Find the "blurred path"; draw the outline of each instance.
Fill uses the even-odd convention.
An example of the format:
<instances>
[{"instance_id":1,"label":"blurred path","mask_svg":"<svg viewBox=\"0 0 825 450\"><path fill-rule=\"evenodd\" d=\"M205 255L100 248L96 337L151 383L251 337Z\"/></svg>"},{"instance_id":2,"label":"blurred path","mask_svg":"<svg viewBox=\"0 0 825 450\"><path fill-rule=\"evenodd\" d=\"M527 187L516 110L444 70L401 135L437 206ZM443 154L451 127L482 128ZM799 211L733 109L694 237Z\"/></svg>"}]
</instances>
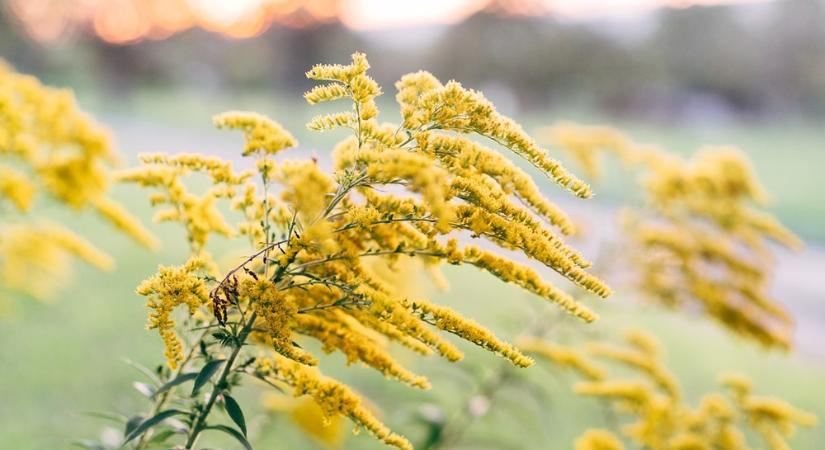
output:
<instances>
[{"instance_id":1,"label":"blurred path","mask_svg":"<svg viewBox=\"0 0 825 450\"><path fill-rule=\"evenodd\" d=\"M800 354L825 361L825 245L809 243L803 251L796 253L783 249L778 250L777 270L774 275L772 286L773 295L789 308L797 322L795 341ZM203 127L178 127L108 115L103 122L114 129L118 148L127 161L132 162L137 154L143 152L195 152L219 156L233 161L239 169L248 167L250 162L241 160L240 153L243 144L241 133L216 130L207 124ZM548 185L545 194L552 198L578 222L584 225L585 239L574 244L586 255L596 255L603 245L616 240L615 207L596 201L578 201ZM301 149L287 151L289 159L316 156L320 165L330 168L329 153Z\"/></svg>"}]
</instances>

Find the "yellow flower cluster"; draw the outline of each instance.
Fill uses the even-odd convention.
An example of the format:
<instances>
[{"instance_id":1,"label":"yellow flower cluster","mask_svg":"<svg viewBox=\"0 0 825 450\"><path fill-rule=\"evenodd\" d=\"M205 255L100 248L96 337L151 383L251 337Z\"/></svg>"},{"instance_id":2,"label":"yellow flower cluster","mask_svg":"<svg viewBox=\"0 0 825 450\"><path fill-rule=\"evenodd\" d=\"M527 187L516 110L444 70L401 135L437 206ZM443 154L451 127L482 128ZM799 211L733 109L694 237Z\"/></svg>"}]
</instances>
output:
<instances>
[{"instance_id":1,"label":"yellow flower cluster","mask_svg":"<svg viewBox=\"0 0 825 450\"><path fill-rule=\"evenodd\" d=\"M769 276L773 262L767 242L772 241L791 248L799 248L800 240L770 215L758 209L767 197L745 155L739 150L728 147L705 148L688 160L648 147L638 145L618 131L609 128L561 124L546 130L547 136L576 159L593 175L597 175L602 153L612 153L627 164L640 169L639 182L647 195L647 206L626 217L625 226L637 250L630 252L641 292L653 301L672 307L699 305L704 313L739 335L755 340L768 347L789 348L793 324L787 312L769 293Z\"/></svg>"},{"instance_id":2,"label":"yellow flower cluster","mask_svg":"<svg viewBox=\"0 0 825 450\"><path fill-rule=\"evenodd\" d=\"M266 154L273 155L287 148L296 146L298 141L278 123L258 113L238 111L230 111L214 117L213 122L218 128L237 129L244 131L245 141L243 156L247 156L255 154Z\"/></svg>"},{"instance_id":3,"label":"yellow flower cluster","mask_svg":"<svg viewBox=\"0 0 825 450\"><path fill-rule=\"evenodd\" d=\"M561 367L572 369L583 377L594 380L600 380L606 377L605 371L600 367L594 364L584 355L579 351L575 349L555 344L536 338L523 338L516 343L525 352L534 354Z\"/></svg>"},{"instance_id":4,"label":"yellow flower cluster","mask_svg":"<svg viewBox=\"0 0 825 450\"><path fill-rule=\"evenodd\" d=\"M192 154L167 155L161 154L143 154L139 156L143 166L122 171L117 175L119 181L136 183L143 187L157 188L158 192L152 194L149 199L153 205L167 205L168 207L157 212L154 217L155 222L180 222L187 230L187 238L193 253L199 253L206 245L209 235L213 233L230 237L235 233L215 204L220 198L234 198L238 189L253 173L236 174L232 169L231 164L218 158ZM198 172L207 174L213 186L201 195L189 192L184 182L184 177L189 174Z\"/></svg>"},{"instance_id":5,"label":"yellow flower cluster","mask_svg":"<svg viewBox=\"0 0 825 450\"><path fill-rule=\"evenodd\" d=\"M271 393L263 397L263 406L270 411L287 413L294 424L307 435L311 437L325 448L336 449L341 448L345 435L342 416L338 415L325 418L323 409L309 396L294 398L281 394Z\"/></svg>"},{"instance_id":6,"label":"yellow flower cluster","mask_svg":"<svg viewBox=\"0 0 825 450\"><path fill-rule=\"evenodd\" d=\"M228 162L194 155L143 155L143 167L121 174L121 179L162 190L152 196L152 203L170 206L158 218L182 223L189 232L193 255L205 254L208 233L248 235L252 244L249 257L210 285L212 312L218 325L232 332L247 323L252 341L274 351L258 358L258 372L294 386L296 395L310 394L328 415L345 414L388 444L410 449L409 443L380 424L360 404L360 399L342 384L323 377L312 366L320 361L295 342L305 338L319 342L323 352L341 352L349 364L361 363L394 380L422 389L430 388L429 380L408 370L391 355L387 344L394 342L422 355L438 354L453 362L464 356L440 331L445 331L504 358L517 367L528 367L534 361L486 328L451 309L407 295L393 284L402 268L401 259L418 261L430 271L440 264L471 265L552 302L588 323L597 315L529 266L465 241L482 238L490 247L516 252L600 297L610 296L610 288L586 270L591 264L561 237L574 231L570 219L542 194L533 179L505 156L501 149L487 148L469 139L471 132L527 159L562 186L585 198L590 189L563 169L510 119L500 115L480 93L463 89L456 82L442 85L430 75L418 74L401 79L398 98L405 121L400 125L379 123L375 98L382 90L367 74L367 59L357 52L349 65L319 65L306 74L325 83L304 94L309 103L343 99L352 100L352 111L314 118L309 129L350 128L354 135L341 141L332 152L333 173L325 172L316 161L276 161L270 156L295 142L277 123L256 114L233 112L215 118L217 126L244 130L246 143L243 154L255 158L257 175L233 173ZM163 270L141 291L150 297L151 326L170 330L168 310L184 302L191 307L207 303L200 295L175 302L165 298L166 292L180 291L180 285L163 289ZM187 192L181 177L191 172L205 172L214 186L202 197ZM231 198L231 209L241 213L240 223L234 224L214 206L216 199ZM180 360L175 341L164 335L172 362ZM182 268L174 271L194 283L201 280Z\"/></svg>"},{"instance_id":7,"label":"yellow flower cluster","mask_svg":"<svg viewBox=\"0 0 825 450\"><path fill-rule=\"evenodd\" d=\"M618 438L612 433L606 430L591 429L587 431L575 441L575 450L624 450L624 446Z\"/></svg>"},{"instance_id":8,"label":"yellow flower cluster","mask_svg":"<svg viewBox=\"0 0 825 450\"><path fill-rule=\"evenodd\" d=\"M404 450L413 450L412 444L403 437L392 432L366 408L362 404L361 398L347 386L323 375L315 368L305 366L280 356L275 356L271 358L258 358L256 362L256 371L260 376L287 384L295 389L295 396L310 395L321 408L326 418L342 415L350 418L357 426L365 429L374 436L388 445Z\"/></svg>"},{"instance_id":9,"label":"yellow flower cluster","mask_svg":"<svg viewBox=\"0 0 825 450\"><path fill-rule=\"evenodd\" d=\"M0 224L2 229L0 263L5 274L0 287L23 292L41 298L52 293L70 267L60 255L73 255L99 266L112 266L109 258L68 230L54 223L38 224L34 216L38 215L37 199L44 197L78 212L90 207L116 228L149 248L157 246L155 238L147 231L121 206L107 197L110 180L109 170L117 161L106 131L78 108L71 92L43 86L36 78L16 73L0 59L0 208L13 225ZM34 274L50 276L38 279Z\"/></svg>"},{"instance_id":10,"label":"yellow flower cluster","mask_svg":"<svg viewBox=\"0 0 825 450\"><path fill-rule=\"evenodd\" d=\"M815 415L798 409L778 398L753 395L750 381L741 375L733 374L725 374L720 377L720 383L729 389L736 405L748 422L761 436L772 450L791 450L784 438L793 434L797 426L808 427L816 426L818 421Z\"/></svg>"},{"instance_id":11,"label":"yellow flower cluster","mask_svg":"<svg viewBox=\"0 0 825 450\"><path fill-rule=\"evenodd\" d=\"M240 301L250 306L260 318L257 324L259 328L266 331L266 335L263 339L268 346L285 356L308 365L317 365L317 360L309 354L294 346L292 340L292 332L298 309L291 299L278 290L268 279L244 279L238 289L238 297Z\"/></svg>"},{"instance_id":12,"label":"yellow flower cluster","mask_svg":"<svg viewBox=\"0 0 825 450\"><path fill-rule=\"evenodd\" d=\"M751 395L751 382L742 376L723 376L720 382L729 388L731 394L729 398L717 393L710 393L703 396L695 408L684 402L678 383L662 363L660 349L653 337L639 331L631 331L626 337L627 346L619 346L602 343L594 343L581 350L563 349L540 340L530 340L526 349L556 364L573 368L590 380L575 384L577 394L599 398L611 404L619 414L632 421L618 430L639 447L652 450L735 449L741 450L749 448L744 430L747 426L755 431L772 450L789 450L785 438L792 434L797 426L812 427L816 422L816 417L798 409L779 399ZM590 430L576 442L576 450L623 449L621 442L610 432L603 430ZM593 362L594 357L630 368L640 378L624 379L612 379L601 366Z\"/></svg>"},{"instance_id":13,"label":"yellow flower cluster","mask_svg":"<svg viewBox=\"0 0 825 450\"><path fill-rule=\"evenodd\" d=\"M497 112L492 104L479 92L463 88L460 83L453 81L443 84L427 72L419 72L405 76L396 84L398 91L396 98L401 107L403 126L408 133L426 132L430 130L444 130L465 134L474 133L484 137L515 153L529 162L560 185L581 197L587 198L592 195L590 187L571 174L557 161L549 157L546 150L539 147L533 139L513 120Z\"/></svg>"},{"instance_id":14,"label":"yellow flower cluster","mask_svg":"<svg viewBox=\"0 0 825 450\"><path fill-rule=\"evenodd\" d=\"M0 288L0 292L6 290L22 292L40 300L48 300L64 284L72 270L72 265L69 257L75 257L101 270L109 270L115 265L110 257L99 250L83 238L54 223L41 221L36 223L0 225Z\"/></svg>"},{"instance_id":15,"label":"yellow flower cluster","mask_svg":"<svg viewBox=\"0 0 825 450\"><path fill-rule=\"evenodd\" d=\"M208 269L211 265L209 261L199 258L191 258L185 265L178 267L160 266L156 275L144 281L137 287L136 292L140 295L148 298L147 306L150 310L148 328L157 329L165 345L165 354L169 367L175 370L179 363L183 361L183 344L175 331L176 322L172 317L173 310L180 305L186 305L190 315L194 314L199 307L208 303L209 299L207 288L203 278L198 276L198 272Z\"/></svg>"},{"instance_id":16,"label":"yellow flower cluster","mask_svg":"<svg viewBox=\"0 0 825 450\"><path fill-rule=\"evenodd\" d=\"M617 155L623 161L632 162L637 151L633 143L623 134L612 128L604 126L584 126L568 122L563 122L539 131L540 137L555 144L562 149L581 167L588 179L597 181L603 174L603 165L601 155L602 151L608 151Z\"/></svg>"}]
</instances>

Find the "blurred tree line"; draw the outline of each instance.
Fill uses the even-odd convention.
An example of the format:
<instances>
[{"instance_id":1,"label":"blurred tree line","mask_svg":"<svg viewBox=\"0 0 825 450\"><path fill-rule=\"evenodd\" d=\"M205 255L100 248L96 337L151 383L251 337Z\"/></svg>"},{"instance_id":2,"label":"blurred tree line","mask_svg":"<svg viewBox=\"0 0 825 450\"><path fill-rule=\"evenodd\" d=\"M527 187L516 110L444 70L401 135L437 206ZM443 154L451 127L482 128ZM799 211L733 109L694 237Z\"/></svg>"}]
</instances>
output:
<instances>
[{"instance_id":1,"label":"blurred tree line","mask_svg":"<svg viewBox=\"0 0 825 450\"><path fill-rule=\"evenodd\" d=\"M540 109L573 103L618 115L626 114L671 120L687 119L750 118L791 114L809 116L825 116L825 3L821 0L788 0L766 3L664 9L645 19L609 21L563 21L550 17L509 16L484 11L444 30L420 29L356 33L335 22L302 29L274 26L255 39L235 40L195 29L158 41L149 40L126 46L112 45L82 33L56 46L44 47L28 39L6 10L0 16L0 55L23 69L52 81L108 88L121 94L137 87L177 87L182 85L230 91L241 89L293 90L309 87L302 73L317 61L342 60L354 49L367 52L376 67L377 80L388 87L401 73L425 66L442 79L459 78L468 86L506 94L517 108Z\"/></svg>"}]
</instances>

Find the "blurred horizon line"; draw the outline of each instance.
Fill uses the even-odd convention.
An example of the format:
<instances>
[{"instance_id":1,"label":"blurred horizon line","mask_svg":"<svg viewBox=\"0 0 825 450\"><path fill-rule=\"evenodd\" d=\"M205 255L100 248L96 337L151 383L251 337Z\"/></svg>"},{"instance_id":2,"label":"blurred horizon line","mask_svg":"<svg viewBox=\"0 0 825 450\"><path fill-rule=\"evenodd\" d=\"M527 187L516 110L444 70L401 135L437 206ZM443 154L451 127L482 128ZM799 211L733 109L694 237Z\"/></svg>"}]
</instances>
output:
<instances>
[{"instance_id":1,"label":"blurred horizon line","mask_svg":"<svg viewBox=\"0 0 825 450\"><path fill-rule=\"evenodd\" d=\"M384 31L392 29L455 25L480 12L511 16L545 17L566 20L590 20L619 15L641 15L663 9L750 3L768 3L776 0L418 0L414 2L388 2L384 0L73 0L4 0L4 5L30 38L44 45L53 45L70 38L78 31L88 33L110 44L128 45L147 40L161 40L190 29L198 28L231 38L246 39L258 36L274 25L301 28L335 22L355 32Z\"/></svg>"}]
</instances>

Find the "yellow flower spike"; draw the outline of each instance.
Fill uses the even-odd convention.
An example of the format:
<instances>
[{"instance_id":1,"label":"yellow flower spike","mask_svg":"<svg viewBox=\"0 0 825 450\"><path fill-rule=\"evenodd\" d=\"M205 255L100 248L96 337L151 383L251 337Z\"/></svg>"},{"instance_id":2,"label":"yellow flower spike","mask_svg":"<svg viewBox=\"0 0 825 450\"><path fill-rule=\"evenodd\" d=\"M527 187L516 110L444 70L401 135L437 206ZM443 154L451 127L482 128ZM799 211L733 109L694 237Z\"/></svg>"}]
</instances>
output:
<instances>
[{"instance_id":1,"label":"yellow flower spike","mask_svg":"<svg viewBox=\"0 0 825 450\"><path fill-rule=\"evenodd\" d=\"M404 303L413 313L422 317L425 322L430 323L437 328L456 335L463 339L481 347L488 351L495 353L509 360L515 367L529 367L534 364L534 360L526 356L512 345L499 340L493 333L472 320L463 317L449 308L435 305L425 300L408 300Z\"/></svg>"},{"instance_id":2,"label":"yellow flower spike","mask_svg":"<svg viewBox=\"0 0 825 450\"><path fill-rule=\"evenodd\" d=\"M304 94L304 97L309 104L316 104L322 102L331 101L347 97L350 95L345 86L339 83L331 83L329 84L316 86Z\"/></svg>"},{"instance_id":3,"label":"yellow flower spike","mask_svg":"<svg viewBox=\"0 0 825 450\"><path fill-rule=\"evenodd\" d=\"M642 448L691 450L702 449L746 450L750 448L743 429L748 426L772 449L788 449L785 438L793 432L796 426L814 426L817 417L798 409L777 398L752 396L752 383L741 375L723 375L719 382L730 388L732 401L718 393L705 394L695 409L684 403L676 382L660 361L659 345L653 337L634 330L627 334L627 348L605 343L589 345L589 352L610 362L636 368L641 379L615 379L608 377L594 381L578 383L573 387L576 393L603 399L621 415L625 425L620 428L621 434ZM522 342L539 349L545 349L548 344L541 341ZM559 358L555 352L550 358Z\"/></svg>"},{"instance_id":4,"label":"yellow flower spike","mask_svg":"<svg viewBox=\"0 0 825 450\"><path fill-rule=\"evenodd\" d=\"M339 113L320 116L315 117L307 124L307 128L314 131L326 131L338 128L350 128L355 129L357 126L357 118L354 114L346 112L348 113Z\"/></svg>"},{"instance_id":5,"label":"yellow flower spike","mask_svg":"<svg viewBox=\"0 0 825 450\"><path fill-rule=\"evenodd\" d=\"M592 172L597 172L602 154L613 154L629 165L641 168L639 182L647 197L647 205L639 211L640 219L626 226L634 246L629 254L634 260L640 291L653 301L675 308L696 306L705 314L736 334L759 342L767 347L789 348L793 325L783 306L769 296L767 278L774 261L766 241L772 241L793 249L801 248L802 242L770 215L758 209L768 198L745 154L734 147L705 147L688 159L635 143L618 131L605 127L592 127L563 123L541 132ZM707 272L719 275L708 279Z\"/></svg>"},{"instance_id":6,"label":"yellow flower spike","mask_svg":"<svg viewBox=\"0 0 825 450\"><path fill-rule=\"evenodd\" d=\"M289 298L279 291L276 286L266 279L243 279L238 289L238 296L240 302L250 305L260 318L261 327L267 332L267 341L277 352L286 357L300 362L304 364L313 365L317 364L317 359L293 344L292 337L292 327L297 314L297 307Z\"/></svg>"},{"instance_id":7,"label":"yellow flower spike","mask_svg":"<svg viewBox=\"0 0 825 450\"><path fill-rule=\"evenodd\" d=\"M264 154L273 155L287 148L298 146L297 140L278 123L267 117L257 113L240 111L228 111L213 118L214 125L219 128L237 129L243 131L246 142L242 156L249 156L255 154Z\"/></svg>"},{"instance_id":8,"label":"yellow flower spike","mask_svg":"<svg viewBox=\"0 0 825 450\"><path fill-rule=\"evenodd\" d=\"M165 353L169 367L175 370L183 359L183 345L174 329L176 323L171 317L172 312L177 306L185 305L190 315L194 314L197 309L210 301L205 283L196 273L201 270L206 268L206 262L201 258L193 258L183 266L177 267L160 266L157 273L153 276L145 280L137 287L136 292L140 295L148 298L147 305L150 310L148 328L157 329L165 344Z\"/></svg>"},{"instance_id":9,"label":"yellow flower spike","mask_svg":"<svg viewBox=\"0 0 825 450\"><path fill-rule=\"evenodd\" d=\"M589 186L571 174L557 161L549 157L546 150L539 147L533 139L513 120L498 113L490 102L480 92L464 89L459 82L451 81L445 85L432 89L422 90L420 97L412 101L421 112L416 115L413 123L404 123L411 129L421 130L429 124L433 127L464 133L473 132L488 138L525 159L557 183L580 197L587 198L593 195ZM410 101L410 93L406 92L401 96L405 102ZM407 88L406 84L401 84L402 89ZM427 80L419 75L418 80Z\"/></svg>"},{"instance_id":10,"label":"yellow flower spike","mask_svg":"<svg viewBox=\"0 0 825 450\"><path fill-rule=\"evenodd\" d=\"M430 384L425 377L416 375L403 367L384 350L381 345L340 320L328 317L309 315L302 315L297 318L296 328L300 333L314 337L323 344L325 352L329 353L335 350L339 350L346 355L348 365L358 361L377 370L386 376L408 384L421 389L430 389Z\"/></svg>"},{"instance_id":11,"label":"yellow flower spike","mask_svg":"<svg viewBox=\"0 0 825 450\"><path fill-rule=\"evenodd\" d=\"M99 250L92 244L80 236L57 224L49 222L39 222L26 224L0 225L0 285L15 291L21 292L41 301L49 300L59 288L64 285L72 271L71 257L81 260L98 269L109 270L114 266L114 261L107 255Z\"/></svg>"},{"instance_id":12,"label":"yellow flower spike","mask_svg":"<svg viewBox=\"0 0 825 450\"><path fill-rule=\"evenodd\" d=\"M24 212L28 211L31 206L37 188L32 184L24 174L10 168L0 165L0 199L6 198L17 210Z\"/></svg>"},{"instance_id":13,"label":"yellow flower spike","mask_svg":"<svg viewBox=\"0 0 825 450\"><path fill-rule=\"evenodd\" d=\"M559 227L564 234L572 234L575 228L572 222L564 212L544 197L535 183L529 175L509 160L495 151L488 149L460 136L448 136L440 133L426 132L416 134L416 139L422 150L432 153L452 168L472 172L495 179L500 184L503 191L508 193L512 191L523 202L527 205L537 214L554 225Z\"/></svg>"},{"instance_id":14,"label":"yellow flower spike","mask_svg":"<svg viewBox=\"0 0 825 450\"><path fill-rule=\"evenodd\" d=\"M641 353L634 350L629 350L605 344L593 344L588 346L587 350L589 354L605 358L634 368L643 372L673 399L678 399L682 393L673 375L654 358L655 354L645 353Z\"/></svg>"},{"instance_id":15,"label":"yellow flower spike","mask_svg":"<svg viewBox=\"0 0 825 450\"><path fill-rule=\"evenodd\" d=\"M142 167L123 173L120 178L157 190L149 200L162 208L156 218L184 225L194 254L202 254L211 234L236 235L219 207L219 200L229 200L231 213L240 215L236 232L249 240L252 254L223 276L202 278L211 285L212 312L221 326L234 328L245 321L243 338L272 350L273 358L261 357L245 368L273 383L294 386L296 395L309 394L327 417L346 415L388 445L408 449L411 444L382 425L347 387L325 377L308 366L320 362L293 341L296 335L321 345L323 352L341 352L349 363L363 363L388 377L418 388L429 388L428 380L405 369L385 347L394 341L422 355L437 354L453 362L464 357L442 330L527 368L533 360L486 328L448 308L404 291L395 275L410 270L407 261L432 269L443 263L471 265L552 302L588 323L597 315L529 266L472 245L458 247L458 235L484 239L491 247L520 253L602 298L612 294L606 284L585 270L591 264L557 235L573 233L573 224L564 212L546 198L531 177L507 158L503 150L484 147L469 140L472 134L490 140L530 161L557 183L583 197L590 196L589 188L547 155L516 123L498 113L482 95L453 82L442 84L426 72L405 76L397 85L403 124L380 123L375 99L382 90L369 75L366 56L355 53L349 65L318 65L306 74L321 83L304 95L309 104L349 98L352 109L317 117L307 127L320 131L345 127L353 133L333 148L333 173L326 172L316 161L278 161L268 157L293 143L287 133L269 119L250 113L230 112L216 117L218 127L243 129L246 139L244 155L256 154L256 178L234 172L228 162L199 155L142 155ZM150 325L160 329L171 364L178 363L181 347L168 311L176 304L164 301L149 280L140 291L150 297ZM186 177L197 172L208 175L212 184L202 193L189 192Z\"/></svg>"},{"instance_id":16,"label":"yellow flower spike","mask_svg":"<svg viewBox=\"0 0 825 450\"><path fill-rule=\"evenodd\" d=\"M154 250L158 249L160 244L156 237L147 230L120 204L106 198L100 198L92 201L97 212L118 229L122 231L133 239L147 248Z\"/></svg>"},{"instance_id":17,"label":"yellow flower spike","mask_svg":"<svg viewBox=\"0 0 825 450\"><path fill-rule=\"evenodd\" d=\"M234 236L236 232L227 222L217 206L218 200L235 198L235 191L241 188L251 176L251 172L235 173L230 162L217 158L194 154L165 155L161 154L141 154L139 157L143 165L137 168L123 171L118 174L118 181L135 183L141 186L158 189L162 192L152 194L150 201L154 204L168 205L168 208L157 212L154 218L155 222L179 222L186 228L187 238L194 254L199 253L206 245L210 234L218 234L228 237ZM201 195L197 195L188 191L184 182L185 176L202 171L210 177L213 186Z\"/></svg>"},{"instance_id":18,"label":"yellow flower spike","mask_svg":"<svg viewBox=\"0 0 825 450\"><path fill-rule=\"evenodd\" d=\"M90 207L97 210L118 230L144 244L149 244L153 238L121 207L107 197L111 182L110 172L118 162L107 131L81 110L70 91L43 86L35 77L15 73L11 67L0 61L0 167L0 208L8 204L15 217L13 222L29 225L31 233L37 230L45 234L39 239L10 227L7 232L32 246L30 252L22 252L9 242L5 242L6 250L0 252L0 260L14 260L19 267L6 273L13 279L30 279L31 289L9 280L9 287L45 300L65 279L62 275L70 269L66 256L73 255L99 268L110 268L113 264L112 260L77 235L53 224L36 224L38 201L46 197L54 204L80 212ZM35 280L37 274L50 274L51 283L43 283ZM54 267L50 269L33 257L38 253ZM21 278L15 271L30 272ZM106 206L102 212L98 206L104 202Z\"/></svg>"},{"instance_id":19,"label":"yellow flower spike","mask_svg":"<svg viewBox=\"0 0 825 450\"><path fill-rule=\"evenodd\" d=\"M441 250L447 255L448 262L455 264L465 263L475 266L492 274L503 281L513 283L523 288L557 304L565 310L587 322L591 322L597 319L597 315L575 300L571 296L549 284L544 282L540 276L531 268L517 264L507 259L489 252L484 251L474 246L468 246L461 250L451 250L449 246Z\"/></svg>"},{"instance_id":20,"label":"yellow flower spike","mask_svg":"<svg viewBox=\"0 0 825 450\"><path fill-rule=\"evenodd\" d=\"M331 114L314 117L307 125L310 130L319 131L325 131L343 127L353 129L356 133L359 145L365 141L367 128L375 129L374 121L379 112L373 99L382 94L380 87L374 80L365 73L370 68L365 55L361 53L353 53L351 64L345 66L339 65L316 65L306 74L307 78L322 81L331 81L332 83L319 86L309 91L305 95L306 100L311 104L348 97L353 100L353 112Z\"/></svg>"},{"instance_id":21,"label":"yellow flower spike","mask_svg":"<svg viewBox=\"0 0 825 450\"><path fill-rule=\"evenodd\" d=\"M586 431L583 435L578 438L575 443L575 450L624 450L624 446L618 438L612 433L606 430L592 429Z\"/></svg>"},{"instance_id":22,"label":"yellow flower spike","mask_svg":"<svg viewBox=\"0 0 825 450\"><path fill-rule=\"evenodd\" d=\"M356 425L364 428L374 436L388 445L396 447L402 450L413 450L411 443L403 437L394 433L382 423L362 405L362 399L344 384L323 375L316 369L307 367L277 355L270 359L260 358L256 359L256 371L262 376L283 382L293 387L297 396L304 394L310 395L321 408L325 417L332 417L336 415L342 415L350 418Z\"/></svg>"},{"instance_id":23,"label":"yellow flower spike","mask_svg":"<svg viewBox=\"0 0 825 450\"><path fill-rule=\"evenodd\" d=\"M607 381L579 382L574 386L574 390L577 394L625 401L631 404L642 405L646 404L650 399L652 392L651 388L646 383L637 381Z\"/></svg>"},{"instance_id":24,"label":"yellow flower spike","mask_svg":"<svg viewBox=\"0 0 825 450\"><path fill-rule=\"evenodd\" d=\"M658 356L662 353L662 349L660 343L651 335L639 329L630 329L625 334L625 340L634 347L645 354L650 358L654 358Z\"/></svg>"},{"instance_id":25,"label":"yellow flower spike","mask_svg":"<svg viewBox=\"0 0 825 450\"><path fill-rule=\"evenodd\" d=\"M524 338L517 341L516 345L524 351L528 353L532 353L538 356L563 367L569 368L579 373L585 377L597 381L606 378L606 372L601 368L589 361L585 353L575 349L554 344L534 338Z\"/></svg>"},{"instance_id":26,"label":"yellow flower spike","mask_svg":"<svg viewBox=\"0 0 825 450\"><path fill-rule=\"evenodd\" d=\"M87 240L63 227L57 224L43 223L40 229L50 240L65 251L95 267L102 270L110 270L114 268L114 261L111 257L99 250Z\"/></svg>"},{"instance_id":27,"label":"yellow flower spike","mask_svg":"<svg viewBox=\"0 0 825 450\"><path fill-rule=\"evenodd\" d=\"M296 211L301 220L307 227L317 225L314 231L319 234L316 237L319 242L329 237L330 228L316 221L324 211L330 194L334 192L335 187L331 178L314 163L310 161L286 161L279 167L279 171L276 177L284 186L281 196L282 200L294 211Z\"/></svg>"}]
</instances>

